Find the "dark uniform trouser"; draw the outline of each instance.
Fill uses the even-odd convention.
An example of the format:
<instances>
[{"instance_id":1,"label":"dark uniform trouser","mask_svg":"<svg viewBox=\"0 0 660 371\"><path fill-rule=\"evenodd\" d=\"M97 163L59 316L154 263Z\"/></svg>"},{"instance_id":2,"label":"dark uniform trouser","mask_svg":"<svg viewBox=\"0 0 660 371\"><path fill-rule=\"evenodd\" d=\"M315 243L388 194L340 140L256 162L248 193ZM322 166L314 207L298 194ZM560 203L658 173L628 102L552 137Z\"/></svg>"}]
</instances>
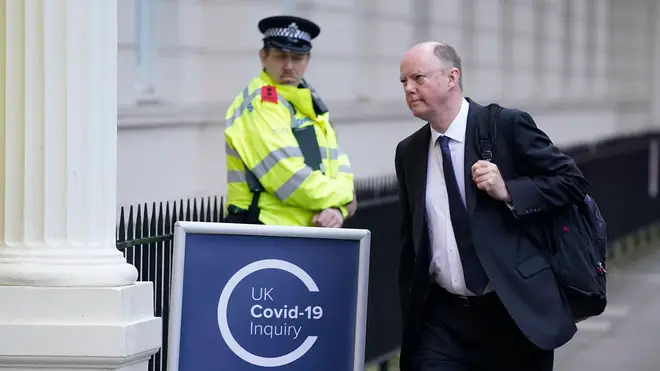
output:
<instances>
[{"instance_id":1,"label":"dark uniform trouser","mask_svg":"<svg viewBox=\"0 0 660 371\"><path fill-rule=\"evenodd\" d=\"M495 293L491 293L472 299L469 304L464 298L451 294L437 285L432 284L425 308L422 328L417 346L413 353L412 362L412 371L551 371L553 367L554 352L539 349L526 338L513 321Z\"/></svg>"}]
</instances>

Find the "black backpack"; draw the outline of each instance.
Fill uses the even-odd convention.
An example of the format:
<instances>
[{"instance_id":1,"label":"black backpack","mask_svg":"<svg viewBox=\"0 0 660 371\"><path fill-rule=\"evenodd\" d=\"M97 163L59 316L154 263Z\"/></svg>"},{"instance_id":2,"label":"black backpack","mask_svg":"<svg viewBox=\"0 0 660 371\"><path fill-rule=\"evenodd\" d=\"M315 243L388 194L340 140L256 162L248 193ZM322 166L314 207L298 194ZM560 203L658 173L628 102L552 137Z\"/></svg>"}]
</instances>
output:
<instances>
[{"instance_id":1,"label":"black backpack","mask_svg":"<svg viewBox=\"0 0 660 371\"><path fill-rule=\"evenodd\" d=\"M556 209L522 226L532 241L547 258L572 312L574 320L578 322L587 318L600 315L607 305L606 286L606 267L607 239L606 224L595 201L588 194L582 202ZM485 109L487 116L480 119L477 128L477 144L481 159L491 161L495 149L494 145L497 132L497 124L501 114L512 117L512 111L492 102Z\"/></svg>"}]
</instances>

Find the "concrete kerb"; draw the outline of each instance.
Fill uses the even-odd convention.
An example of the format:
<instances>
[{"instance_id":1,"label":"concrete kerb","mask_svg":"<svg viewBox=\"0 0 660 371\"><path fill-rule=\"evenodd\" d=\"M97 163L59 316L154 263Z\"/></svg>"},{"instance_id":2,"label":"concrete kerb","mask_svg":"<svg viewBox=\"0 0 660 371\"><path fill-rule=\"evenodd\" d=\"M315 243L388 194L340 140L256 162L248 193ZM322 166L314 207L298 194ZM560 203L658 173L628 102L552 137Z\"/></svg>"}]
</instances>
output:
<instances>
[{"instance_id":1,"label":"concrete kerb","mask_svg":"<svg viewBox=\"0 0 660 371\"><path fill-rule=\"evenodd\" d=\"M620 265L639 255L660 244L660 221L659 221L648 226L641 228L630 234L612 242L608 250L607 263L607 267L615 267Z\"/></svg>"}]
</instances>

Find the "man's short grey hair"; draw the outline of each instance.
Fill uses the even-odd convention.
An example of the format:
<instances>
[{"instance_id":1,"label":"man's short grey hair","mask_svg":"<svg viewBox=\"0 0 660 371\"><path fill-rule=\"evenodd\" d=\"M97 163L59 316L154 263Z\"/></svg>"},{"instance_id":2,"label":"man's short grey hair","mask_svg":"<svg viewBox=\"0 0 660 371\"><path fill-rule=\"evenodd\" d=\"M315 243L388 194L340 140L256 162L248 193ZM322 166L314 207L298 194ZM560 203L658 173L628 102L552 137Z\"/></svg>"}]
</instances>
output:
<instances>
[{"instance_id":1,"label":"man's short grey hair","mask_svg":"<svg viewBox=\"0 0 660 371\"><path fill-rule=\"evenodd\" d=\"M434 49L434 54L440 61L443 65L444 69L447 70L453 68L457 68L460 72L458 83L459 89L463 92L462 75L462 69L460 56L459 56L454 47L442 43L438 43Z\"/></svg>"}]
</instances>

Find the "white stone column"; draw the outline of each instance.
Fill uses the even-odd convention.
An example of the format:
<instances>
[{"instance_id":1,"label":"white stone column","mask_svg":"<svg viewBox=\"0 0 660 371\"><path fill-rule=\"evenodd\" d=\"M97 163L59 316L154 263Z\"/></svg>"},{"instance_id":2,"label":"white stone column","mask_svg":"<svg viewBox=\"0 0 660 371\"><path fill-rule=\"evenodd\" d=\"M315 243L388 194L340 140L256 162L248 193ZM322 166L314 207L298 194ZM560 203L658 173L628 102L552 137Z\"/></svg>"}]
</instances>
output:
<instances>
[{"instance_id":1,"label":"white stone column","mask_svg":"<svg viewBox=\"0 0 660 371\"><path fill-rule=\"evenodd\" d=\"M0 346L0 370L9 369L146 370L148 358L161 346L161 319L154 317L152 283L136 283L137 271L115 247L117 95L117 2L109 0L0 0L0 188Z\"/></svg>"}]
</instances>

